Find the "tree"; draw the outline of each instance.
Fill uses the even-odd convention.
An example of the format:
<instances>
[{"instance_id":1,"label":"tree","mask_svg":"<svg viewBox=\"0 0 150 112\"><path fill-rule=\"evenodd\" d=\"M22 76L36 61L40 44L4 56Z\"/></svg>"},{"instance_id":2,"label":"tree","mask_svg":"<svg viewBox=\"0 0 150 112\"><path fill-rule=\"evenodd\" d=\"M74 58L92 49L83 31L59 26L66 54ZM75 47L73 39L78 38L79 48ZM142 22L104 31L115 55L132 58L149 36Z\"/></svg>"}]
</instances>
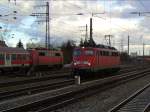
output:
<instances>
[{"instance_id":1,"label":"tree","mask_svg":"<svg viewBox=\"0 0 150 112\"><path fill-rule=\"evenodd\" d=\"M86 38L85 37L84 46L87 47L89 43L88 42Z\"/></svg>"},{"instance_id":2,"label":"tree","mask_svg":"<svg viewBox=\"0 0 150 112\"><path fill-rule=\"evenodd\" d=\"M84 43L82 38L81 38L79 46L82 47L84 46Z\"/></svg>"},{"instance_id":3,"label":"tree","mask_svg":"<svg viewBox=\"0 0 150 112\"><path fill-rule=\"evenodd\" d=\"M67 64L72 62L72 60L73 50L75 46L75 42L71 40L68 40L68 41L62 44L61 49L63 51L64 63Z\"/></svg>"},{"instance_id":4,"label":"tree","mask_svg":"<svg viewBox=\"0 0 150 112\"><path fill-rule=\"evenodd\" d=\"M16 46L18 48L24 48L23 45L23 43L21 41L20 39Z\"/></svg>"}]
</instances>

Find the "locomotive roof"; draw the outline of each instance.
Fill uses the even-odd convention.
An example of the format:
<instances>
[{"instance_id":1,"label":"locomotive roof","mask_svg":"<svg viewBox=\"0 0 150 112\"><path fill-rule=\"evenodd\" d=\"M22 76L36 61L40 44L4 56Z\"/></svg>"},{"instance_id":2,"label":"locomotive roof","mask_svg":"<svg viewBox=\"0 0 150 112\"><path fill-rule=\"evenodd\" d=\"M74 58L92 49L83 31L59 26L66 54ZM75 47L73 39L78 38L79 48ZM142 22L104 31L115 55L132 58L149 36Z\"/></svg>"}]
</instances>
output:
<instances>
[{"instance_id":1,"label":"locomotive roof","mask_svg":"<svg viewBox=\"0 0 150 112\"><path fill-rule=\"evenodd\" d=\"M100 49L98 48L102 49L107 50L117 51L117 49L113 47L107 46L99 46L95 47L84 47L85 49L89 49L87 48L92 49L92 48L95 49ZM83 47L78 47L75 49L79 49Z\"/></svg>"},{"instance_id":2,"label":"locomotive roof","mask_svg":"<svg viewBox=\"0 0 150 112\"><path fill-rule=\"evenodd\" d=\"M114 47L108 46L100 44L99 44L95 46L97 47L95 48L102 48L114 50L118 50Z\"/></svg>"},{"instance_id":3,"label":"locomotive roof","mask_svg":"<svg viewBox=\"0 0 150 112\"><path fill-rule=\"evenodd\" d=\"M53 49L41 48L27 48L27 50L31 50L42 51L52 51L56 52L60 52L62 51L57 49Z\"/></svg>"},{"instance_id":4,"label":"locomotive roof","mask_svg":"<svg viewBox=\"0 0 150 112\"><path fill-rule=\"evenodd\" d=\"M42 49L44 50L39 49L41 50L37 49L39 50L35 49L27 49L28 51L32 51L43 52L43 51L50 52L63 52L60 50L48 50Z\"/></svg>"},{"instance_id":5,"label":"locomotive roof","mask_svg":"<svg viewBox=\"0 0 150 112\"><path fill-rule=\"evenodd\" d=\"M7 47L0 47L0 52L9 52L22 53L28 53L28 51L27 51L23 48L19 48Z\"/></svg>"}]
</instances>

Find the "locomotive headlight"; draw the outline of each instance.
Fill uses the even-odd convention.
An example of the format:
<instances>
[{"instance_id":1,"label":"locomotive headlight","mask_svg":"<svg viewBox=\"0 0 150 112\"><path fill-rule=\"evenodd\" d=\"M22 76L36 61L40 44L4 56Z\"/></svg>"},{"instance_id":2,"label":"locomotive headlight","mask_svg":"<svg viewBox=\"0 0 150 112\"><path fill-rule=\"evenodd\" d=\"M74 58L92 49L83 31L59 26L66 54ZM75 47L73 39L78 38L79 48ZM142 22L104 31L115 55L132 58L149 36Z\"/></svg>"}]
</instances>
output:
<instances>
[{"instance_id":1,"label":"locomotive headlight","mask_svg":"<svg viewBox=\"0 0 150 112\"><path fill-rule=\"evenodd\" d=\"M78 61L74 62L74 64L75 66L81 63Z\"/></svg>"},{"instance_id":2,"label":"locomotive headlight","mask_svg":"<svg viewBox=\"0 0 150 112\"><path fill-rule=\"evenodd\" d=\"M91 66L91 63L88 63L89 66Z\"/></svg>"},{"instance_id":3,"label":"locomotive headlight","mask_svg":"<svg viewBox=\"0 0 150 112\"><path fill-rule=\"evenodd\" d=\"M75 61L74 63L75 67L77 64Z\"/></svg>"}]
</instances>

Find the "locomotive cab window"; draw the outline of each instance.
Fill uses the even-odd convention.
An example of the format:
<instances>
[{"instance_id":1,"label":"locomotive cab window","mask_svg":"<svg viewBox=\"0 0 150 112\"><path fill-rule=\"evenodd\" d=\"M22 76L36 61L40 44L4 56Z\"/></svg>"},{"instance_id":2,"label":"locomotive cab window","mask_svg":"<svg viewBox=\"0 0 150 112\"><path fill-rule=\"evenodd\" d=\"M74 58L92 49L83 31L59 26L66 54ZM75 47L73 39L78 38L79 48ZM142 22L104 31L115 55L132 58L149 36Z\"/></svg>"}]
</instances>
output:
<instances>
[{"instance_id":1,"label":"locomotive cab window","mask_svg":"<svg viewBox=\"0 0 150 112\"><path fill-rule=\"evenodd\" d=\"M94 51L92 50L85 50L85 55L94 55Z\"/></svg>"},{"instance_id":2,"label":"locomotive cab window","mask_svg":"<svg viewBox=\"0 0 150 112\"><path fill-rule=\"evenodd\" d=\"M76 56L80 56L81 55L81 51L79 50L74 50L73 55Z\"/></svg>"},{"instance_id":3,"label":"locomotive cab window","mask_svg":"<svg viewBox=\"0 0 150 112\"><path fill-rule=\"evenodd\" d=\"M17 57L18 60L21 60L21 54L18 54Z\"/></svg>"},{"instance_id":4,"label":"locomotive cab window","mask_svg":"<svg viewBox=\"0 0 150 112\"><path fill-rule=\"evenodd\" d=\"M101 57L103 54L101 50L100 53Z\"/></svg>"},{"instance_id":5,"label":"locomotive cab window","mask_svg":"<svg viewBox=\"0 0 150 112\"><path fill-rule=\"evenodd\" d=\"M106 51L103 51L103 56L106 56Z\"/></svg>"},{"instance_id":6,"label":"locomotive cab window","mask_svg":"<svg viewBox=\"0 0 150 112\"><path fill-rule=\"evenodd\" d=\"M16 60L16 54L12 54L12 60Z\"/></svg>"},{"instance_id":7,"label":"locomotive cab window","mask_svg":"<svg viewBox=\"0 0 150 112\"><path fill-rule=\"evenodd\" d=\"M23 60L26 60L26 54L23 54Z\"/></svg>"},{"instance_id":8,"label":"locomotive cab window","mask_svg":"<svg viewBox=\"0 0 150 112\"><path fill-rule=\"evenodd\" d=\"M39 56L46 56L46 53L44 52L39 52Z\"/></svg>"},{"instance_id":9,"label":"locomotive cab window","mask_svg":"<svg viewBox=\"0 0 150 112\"><path fill-rule=\"evenodd\" d=\"M4 60L4 54L0 54L0 60Z\"/></svg>"},{"instance_id":10,"label":"locomotive cab window","mask_svg":"<svg viewBox=\"0 0 150 112\"><path fill-rule=\"evenodd\" d=\"M10 59L10 55L8 54L6 54L6 60L9 60Z\"/></svg>"},{"instance_id":11,"label":"locomotive cab window","mask_svg":"<svg viewBox=\"0 0 150 112\"><path fill-rule=\"evenodd\" d=\"M55 56L61 56L61 54L59 53L55 53Z\"/></svg>"}]
</instances>

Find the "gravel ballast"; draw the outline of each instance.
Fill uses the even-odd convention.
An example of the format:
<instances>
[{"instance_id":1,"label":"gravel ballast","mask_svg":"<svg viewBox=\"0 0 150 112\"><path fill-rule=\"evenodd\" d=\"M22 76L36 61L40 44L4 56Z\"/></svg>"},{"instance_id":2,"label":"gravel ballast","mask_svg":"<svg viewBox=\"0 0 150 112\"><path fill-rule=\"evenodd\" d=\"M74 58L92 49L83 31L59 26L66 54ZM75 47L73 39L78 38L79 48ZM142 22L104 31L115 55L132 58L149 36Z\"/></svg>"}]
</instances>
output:
<instances>
[{"instance_id":1,"label":"gravel ballast","mask_svg":"<svg viewBox=\"0 0 150 112\"><path fill-rule=\"evenodd\" d=\"M143 87L150 82L150 75L146 75L148 76L145 76L135 80L132 80L123 84L119 85L118 86L102 92L96 94L87 98L84 98L75 103L67 105L66 107L59 109L58 109L53 112L106 112L119 103L134 93L134 92Z\"/></svg>"}]
</instances>

